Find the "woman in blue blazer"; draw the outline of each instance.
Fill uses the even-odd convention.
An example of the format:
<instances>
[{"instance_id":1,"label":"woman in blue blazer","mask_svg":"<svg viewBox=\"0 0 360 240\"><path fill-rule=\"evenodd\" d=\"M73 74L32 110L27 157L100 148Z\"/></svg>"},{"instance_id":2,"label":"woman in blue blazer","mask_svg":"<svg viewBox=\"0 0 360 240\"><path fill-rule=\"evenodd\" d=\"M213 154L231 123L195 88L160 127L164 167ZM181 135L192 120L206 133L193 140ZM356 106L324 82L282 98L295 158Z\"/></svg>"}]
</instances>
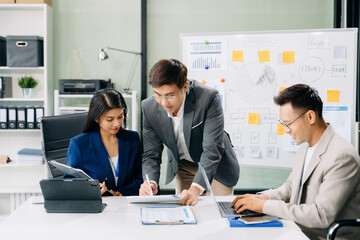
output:
<instances>
[{"instance_id":1,"label":"woman in blue blazer","mask_svg":"<svg viewBox=\"0 0 360 240\"><path fill-rule=\"evenodd\" d=\"M142 176L142 146L137 132L125 130L126 124L127 107L123 97L119 92L113 89L103 89L96 92L91 100L87 117L83 130L83 133L71 139L67 157L67 165L84 170L89 175L93 178L99 180L102 195L109 189L115 196L138 195L140 186L143 181Z\"/></svg>"}]
</instances>

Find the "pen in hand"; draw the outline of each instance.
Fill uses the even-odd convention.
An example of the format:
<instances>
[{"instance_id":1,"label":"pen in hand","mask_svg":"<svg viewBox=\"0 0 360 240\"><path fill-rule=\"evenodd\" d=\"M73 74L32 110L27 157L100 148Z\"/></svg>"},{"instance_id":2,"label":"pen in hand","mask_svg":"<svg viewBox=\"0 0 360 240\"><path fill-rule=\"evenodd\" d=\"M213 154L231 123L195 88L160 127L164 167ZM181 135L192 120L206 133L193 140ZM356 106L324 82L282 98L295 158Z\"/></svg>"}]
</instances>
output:
<instances>
[{"instance_id":1,"label":"pen in hand","mask_svg":"<svg viewBox=\"0 0 360 240\"><path fill-rule=\"evenodd\" d=\"M150 180L149 179L148 174L146 174L146 179L149 186L150 191L150 195L153 196L153 192L151 186Z\"/></svg>"}]
</instances>

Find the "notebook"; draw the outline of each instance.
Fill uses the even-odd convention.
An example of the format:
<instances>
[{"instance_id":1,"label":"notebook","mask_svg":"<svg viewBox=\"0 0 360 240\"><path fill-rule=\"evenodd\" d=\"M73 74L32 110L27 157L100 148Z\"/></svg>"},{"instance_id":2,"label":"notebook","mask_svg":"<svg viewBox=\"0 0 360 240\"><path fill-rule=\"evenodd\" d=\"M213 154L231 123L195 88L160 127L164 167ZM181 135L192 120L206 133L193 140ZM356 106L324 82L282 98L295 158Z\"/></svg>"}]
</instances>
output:
<instances>
[{"instance_id":1,"label":"notebook","mask_svg":"<svg viewBox=\"0 0 360 240\"><path fill-rule=\"evenodd\" d=\"M239 213L236 213L232 207L231 206L232 202L217 202L213 193L205 171L203 167L202 167L200 163L198 163L198 165L206 185L207 190L214 201L215 202L222 217L224 218L228 216L244 216L242 217L249 216L263 216L267 214L259 213L249 210L246 210Z\"/></svg>"}]
</instances>

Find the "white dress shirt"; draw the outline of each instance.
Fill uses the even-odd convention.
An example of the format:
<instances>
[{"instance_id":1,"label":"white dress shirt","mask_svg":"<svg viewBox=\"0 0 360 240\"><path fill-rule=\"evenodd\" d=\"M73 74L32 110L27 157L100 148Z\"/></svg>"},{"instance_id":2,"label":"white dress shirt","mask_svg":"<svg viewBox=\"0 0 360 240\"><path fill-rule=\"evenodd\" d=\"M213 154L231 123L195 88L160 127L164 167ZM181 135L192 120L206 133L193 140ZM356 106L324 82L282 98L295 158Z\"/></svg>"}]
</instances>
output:
<instances>
[{"instance_id":1,"label":"white dress shirt","mask_svg":"<svg viewBox=\"0 0 360 240\"><path fill-rule=\"evenodd\" d=\"M300 187L303 183L306 172L307 169L314 152L317 145L316 143L314 146L310 147L308 147L307 152L305 158L304 164L302 172L302 176L300 184ZM297 203L299 203L300 199L299 200L300 193L300 189L302 188L299 188L299 190L297 194Z\"/></svg>"},{"instance_id":2,"label":"white dress shirt","mask_svg":"<svg viewBox=\"0 0 360 240\"><path fill-rule=\"evenodd\" d=\"M179 155L180 160L186 160L192 162L194 162L191 157L188 151L185 140L183 128L183 124L184 108L185 103L186 95L185 95L181 106L177 114L177 116L174 116L168 112L167 113L169 118L171 118L173 126L173 129ZM192 184L200 189L202 194L205 189L200 185L196 183L192 183Z\"/></svg>"}]
</instances>

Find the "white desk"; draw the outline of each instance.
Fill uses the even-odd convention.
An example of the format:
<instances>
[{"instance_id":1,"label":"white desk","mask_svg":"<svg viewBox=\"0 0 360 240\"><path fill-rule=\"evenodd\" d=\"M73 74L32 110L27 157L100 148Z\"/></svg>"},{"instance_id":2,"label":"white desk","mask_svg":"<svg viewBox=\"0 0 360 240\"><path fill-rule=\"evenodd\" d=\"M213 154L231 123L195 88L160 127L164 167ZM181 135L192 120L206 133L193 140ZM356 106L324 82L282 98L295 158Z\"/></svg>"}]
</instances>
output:
<instances>
[{"instance_id":1,"label":"white desk","mask_svg":"<svg viewBox=\"0 0 360 240\"><path fill-rule=\"evenodd\" d=\"M102 213L98 214L49 214L45 212L42 204L31 204L29 200L20 207L0 224L0 240L15 239L51 239L49 240L59 239L63 240L70 239L96 239L153 240L172 240L177 239L188 240L197 239L201 240L250 239L259 239L297 240L308 239L301 231L296 224L290 221L283 221L285 227L281 228L230 228L224 218L221 218L212 200L208 197L202 197L198 204L192 208L193 212L198 223L194 225L142 225L141 222L139 204L129 204L124 197L107 197L103 200L108 204ZM219 197L220 201L226 199L231 200L228 197Z\"/></svg>"}]
</instances>

